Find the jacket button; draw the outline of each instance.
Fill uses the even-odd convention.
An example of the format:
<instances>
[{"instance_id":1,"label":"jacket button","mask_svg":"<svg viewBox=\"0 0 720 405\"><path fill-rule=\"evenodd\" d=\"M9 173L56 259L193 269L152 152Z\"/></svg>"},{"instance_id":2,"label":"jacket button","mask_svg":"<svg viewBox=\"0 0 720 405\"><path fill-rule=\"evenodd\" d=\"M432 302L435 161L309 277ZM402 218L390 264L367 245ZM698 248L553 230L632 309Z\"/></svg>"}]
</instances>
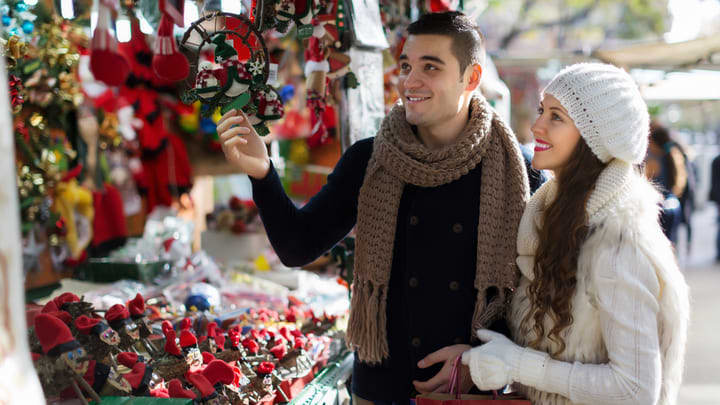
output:
<instances>
[{"instance_id":1,"label":"jacket button","mask_svg":"<svg viewBox=\"0 0 720 405\"><path fill-rule=\"evenodd\" d=\"M463 343L463 339L459 337L458 337L453 340L454 344L461 344Z\"/></svg>"},{"instance_id":2,"label":"jacket button","mask_svg":"<svg viewBox=\"0 0 720 405\"><path fill-rule=\"evenodd\" d=\"M450 281L449 287L451 291L458 291L460 286L458 282L456 281L452 281L451 283Z\"/></svg>"},{"instance_id":3,"label":"jacket button","mask_svg":"<svg viewBox=\"0 0 720 405\"><path fill-rule=\"evenodd\" d=\"M412 276L409 280L409 286L413 288L415 288L418 286L419 282L417 278L413 277Z\"/></svg>"},{"instance_id":4,"label":"jacket button","mask_svg":"<svg viewBox=\"0 0 720 405\"><path fill-rule=\"evenodd\" d=\"M411 339L411 345L416 348L418 348L421 346L421 342L420 338L416 337L415 337Z\"/></svg>"},{"instance_id":5,"label":"jacket button","mask_svg":"<svg viewBox=\"0 0 720 405\"><path fill-rule=\"evenodd\" d=\"M462 224L458 223L455 223L452 228L453 232L457 234L461 233L463 229L463 228Z\"/></svg>"},{"instance_id":6,"label":"jacket button","mask_svg":"<svg viewBox=\"0 0 720 405\"><path fill-rule=\"evenodd\" d=\"M419 223L419 219L418 217L413 215L413 216L410 217L409 221L410 225L417 225Z\"/></svg>"}]
</instances>

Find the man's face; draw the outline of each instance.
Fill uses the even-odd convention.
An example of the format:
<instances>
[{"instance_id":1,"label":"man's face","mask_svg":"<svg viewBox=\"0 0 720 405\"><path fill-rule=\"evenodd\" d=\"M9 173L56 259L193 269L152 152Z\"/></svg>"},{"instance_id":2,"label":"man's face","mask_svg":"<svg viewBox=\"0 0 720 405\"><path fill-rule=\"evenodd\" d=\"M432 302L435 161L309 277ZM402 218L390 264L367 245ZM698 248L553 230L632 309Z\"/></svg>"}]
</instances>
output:
<instances>
[{"instance_id":1,"label":"man's face","mask_svg":"<svg viewBox=\"0 0 720 405\"><path fill-rule=\"evenodd\" d=\"M459 62L452 52L452 38L444 35L410 35L404 45L402 54L399 59L399 67L398 92L405 107L407 123L423 128L431 129L442 125L459 114L464 104L464 97L469 80L471 69L466 68L464 74L460 74Z\"/></svg>"}]
</instances>

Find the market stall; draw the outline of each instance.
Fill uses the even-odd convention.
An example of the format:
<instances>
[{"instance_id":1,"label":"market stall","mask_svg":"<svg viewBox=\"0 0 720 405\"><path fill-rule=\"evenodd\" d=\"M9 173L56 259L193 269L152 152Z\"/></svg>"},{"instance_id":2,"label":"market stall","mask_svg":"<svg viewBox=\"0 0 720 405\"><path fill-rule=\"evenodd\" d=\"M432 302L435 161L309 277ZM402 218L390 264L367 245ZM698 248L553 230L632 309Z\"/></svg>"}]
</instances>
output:
<instances>
[{"instance_id":1,"label":"market stall","mask_svg":"<svg viewBox=\"0 0 720 405\"><path fill-rule=\"evenodd\" d=\"M305 269L284 267L272 250L249 191L247 176L222 177L239 171L224 161L215 124L228 109L241 109L265 141L288 194L300 203L319 191L345 147L376 132L385 113L394 102L395 60L410 11L371 1L315 0L259 0L226 7L216 0L181 1L112 0L54 1L7 0L0 2L2 49L6 59L11 120L3 129L13 132L16 162L4 179L15 179L17 196L7 210L19 213L22 266L26 300L27 332L23 331L45 399L51 403L68 400L114 404L144 398L155 403L347 403L353 357L345 342L354 249L352 234ZM506 88L489 81L484 90L502 106L508 104ZM427 3L412 12L435 10ZM20 267L20 260L12 260L9 269Z\"/></svg>"}]
</instances>

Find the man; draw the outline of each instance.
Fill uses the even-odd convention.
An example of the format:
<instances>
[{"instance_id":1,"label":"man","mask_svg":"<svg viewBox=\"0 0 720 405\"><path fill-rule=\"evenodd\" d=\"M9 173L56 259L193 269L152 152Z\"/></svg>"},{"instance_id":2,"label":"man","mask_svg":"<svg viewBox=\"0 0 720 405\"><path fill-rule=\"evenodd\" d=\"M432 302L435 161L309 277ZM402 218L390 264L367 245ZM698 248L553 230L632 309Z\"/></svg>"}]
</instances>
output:
<instances>
[{"instance_id":1,"label":"man","mask_svg":"<svg viewBox=\"0 0 720 405\"><path fill-rule=\"evenodd\" d=\"M715 202L720 209L720 154L712 160L711 167L711 185L709 197L709 200ZM715 261L720 264L720 227L718 227L718 231L716 237L716 252ZM720 216L718 222L720 225Z\"/></svg>"},{"instance_id":2,"label":"man","mask_svg":"<svg viewBox=\"0 0 720 405\"><path fill-rule=\"evenodd\" d=\"M468 348L474 330L501 318L518 273L515 264L516 232L528 193L527 176L516 138L483 98L475 94L482 75L483 43L477 27L460 12L426 14L408 27L408 37L399 60L400 74L398 88L402 102L388 114L375 138L359 141L346 151L323 188L303 208L297 209L284 193L261 140L248 126L245 117L230 111L217 125L226 158L251 176L254 197L272 244L282 261L288 265L304 265L328 250L356 226L356 257L348 340L356 355L353 373L352 391L358 403L406 403L415 393L446 389L454 359Z\"/></svg>"}]
</instances>

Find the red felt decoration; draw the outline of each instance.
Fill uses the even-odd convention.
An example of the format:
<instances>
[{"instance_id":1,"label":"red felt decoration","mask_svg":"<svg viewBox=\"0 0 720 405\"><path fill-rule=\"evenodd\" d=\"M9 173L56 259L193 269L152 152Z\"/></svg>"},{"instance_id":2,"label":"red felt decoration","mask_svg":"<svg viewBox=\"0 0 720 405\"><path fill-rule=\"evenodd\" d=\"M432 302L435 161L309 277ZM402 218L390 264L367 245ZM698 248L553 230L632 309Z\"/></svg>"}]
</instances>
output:
<instances>
[{"instance_id":1,"label":"red felt decoration","mask_svg":"<svg viewBox=\"0 0 720 405\"><path fill-rule=\"evenodd\" d=\"M172 379L168 384L168 394L170 398L183 398L196 399L196 394L192 390L183 388L181 381L177 379Z\"/></svg>"},{"instance_id":2,"label":"red felt decoration","mask_svg":"<svg viewBox=\"0 0 720 405\"><path fill-rule=\"evenodd\" d=\"M145 309L145 302L143 296L139 293L137 293L136 297L132 300L128 302L128 307L131 315L136 317L144 315Z\"/></svg>"},{"instance_id":3,"label":"red felt decoration","mask_svg":"<svg viewBox=\"0 0 720 405\"><path fill-rule=\"evenodd\" d=\"M220 330L216 330L214 338L216 345L218 346L219 350L223 350L225 346L226 337L225 336Z\"/></svg>"},{"instance_id":4,"label":"red felt decoration","mask_svg":"<svg viewBox=\"0 0 720 405\"><path fill-rule=\"evenodd\" d=\"M163 334L167 335L170 330L174 331L174 329L171 322L167 320L164 320L161 325L161 326L163 333Z\"/></svg>"},{"instance_id":5,"label":"red felt decoration","mask_svg":"<svg viewBox=\"0 0 720 405\"><path fill-rule=\"evenodd\" d=\"M215 356L209 352L202 352L203 362L203 364L207 364L215 360Z\"/></svg>"},{"instance_id":6,"label":"red felt decoration","mask_svg":"<svg viewBox=\"0 0 720 405\"><path fill-rule=\"evenodd\" d=\"M182 331L181 329L180 340L180 346L183 348L189 347L198 345L197 344L197 339L194 334L192 334L189 330L183 329Z\"/></svg>"},{"instance_id":7,"label":"red felt decoration","mask_svg":"<svg viewBox=\"0 0 720 405\"><path fill-rule=\"evenodd\" d=\"M270 374L274 371L275 367L275 365L271 362L266 362L268 361L264 362L261 362L257 367L257 373L265 375Z\"/></svg>"},{"instance_id":8,"label":"red felt decoration","mask_svg":"<svg viewBox=\"0 0 720 405\"><path fill-rule=\"evenodd\" d=\"M101 320L97 318L90 318L84 315L80 315L75 321L75 326L77 330L81 333L85 335L90 335L91 331L97 324L101 322Z\"/></svg>"},{"instance_id":9,"label":"red felt decoration","mask_svg":"<svg viewBox=\"0 0 720 405\"><path fill-rule=\"evenodd\" d=\"M43 351L46 355L51 350L59 345L69 343L75 341L70 330L66 324L57 317L47 314L41 313L35 317L34 325L35 327L35 332L40 343Z\"/></svg>"},{"instance_id":10,"label":"red felt decoration","mask_svg":"<svg viewBox=\"0 0 720 405\"><path fill-rule=\"evenodd\" d=\"M205 398L208 397L216 392L213 386L203 374L199 372L187 375L187 379L200 393L201 398Z\"/></svg>"},{"instance_id":11,"label":"red felt decoration","mask_svg":"<svg viewBox=\"0 0 720 405\"><path fill-rule=\"evenodd\" d=\"M65 323L66 325L70 325L72 321L72 316L66 311L56 311L52 312L46 313L53 316L59 319Z\"/></svg>"},{"instance_id":12,"label":"red felt decoration","mask_svg":"<svg viewBox=\"0 0 720 405\"><path fill-rule=\"evenodd\" d=\"M270 351L278 360L280 360L286 356L287 352L287 347L284 342L281 342L271 348Z\"/></svg>"},{"instance_id":13,"label":"red felt decoration","mask_svg":"<svg viewBox=\"0 0 720 405\"><path fill-rule=\"evenodd\" d=\"M160 398L170 398L168 389L158 384L156 388L150 390L150 395L151 397Z\"/></svg>"},{"instance_id":14,"label":"red felt decoration","mask_svg":"<svg viewBox=\"0 0 720 405\"><path fill-rule=\"evenodd\" d=\"M128 368L132 369L134 366L138 361L138 356L136 353L128 352L121 352L121 353L117 355L117 361L121 364Z\"/></svg>"},{"instance_id":15,"label":"red felt decoration","mask_svg":"<svg viewBox=\"0 0 720 405\"><path fill-rule=\"evenodd\" d=\"M112 322L116 320L120 320L129 318L130 314L126 307L121 304L116 304L111 307L108 310L105 314L105 318L108 322Z\"/></svg>"},{"instance_id":16,"label":"red felt decoration","mask_svg":"<svg viewBox=\"0 0 720 405\"><path fill-rule=\"evenodd\" d=\"M93 218L93 235L92 246L96 248L105 248L121 246L125 241L128 235L125 218L123 202L121 194L113 185L105 183L102 190L97 190L93 191L93 204L95 214Z\"/></svg>"},{"instance_id":17,"label":"red felt decoration","mask_svg":"<svg viewBox=\"0 0 720 405\"><path fill-rule=\"evenodd\" d=\"M287 327L284 326L279 329L280 336L281 334L286 340L291 341L293 340L293 337L290 331Z\"/></svg>"},{"instance_id":18,"label":"red felt decoration","mask_svg":"<svg viewBox=\"0 0 720 405\"><path fill-rule=\"evenodd\" d=\"M213 338L216 336L217 330L217 323L215 322L209 322L207 326L207 337L209 338Z\"/></svg>"},{"instance_id":19,"label":"red felt decoration","mask_svg":"<svg viewBox=\"0 0 720 405\"><path fill-rule=\"evenodd\" d=\"M164 348L165 352L171 355L178 356L182 356L180 349L177 345L175 339L176 341L176 335L175 330L171 328L165 331L166 340Z\"/></svg>"},{"instance_id":20,"label":"red felt decoration","mask_svg":"<svg viewBox=\"0 0 720 405\"><path fill-rule=\"evenodd\" d=\"M66 303L79 302L80 298L75 294L70 292L66 292L53 299L53 300L59 309L62 309L62 305Z\"/></svg>"},{"instance_id":21,"label":"red felt decoration","mask_svg":"<svg viewBox=\"0 0 720 405\"><path fill-rule=\"evenodd\" d=\"M178 51L177 44L172 34L174 24L170 15L163 12L161 19L157 37L154 46L154 54L152 62L153 71L160 78L172 81L178 81L183 80L189 75L189 64L185 56Z\"/></svg>"},{"instance_id":22,"label":"red felt decoration","mask_svg":"<svg viewBox=\"0 0 720 405\"><path fill-rule=\"evenodd\" d=\"M45 313L54 312L58 311L59 309L55 301L52 300L47 302L43 308L42 307L41 313Z\"/></svg>"},{"instance_id":23,"label":"red felt decoration","mask_svg":"<svg viewBox=\"0 0 720 405\"><path fill-rule=\"evenodd\" d=\"M212 360L202 372L212 386L220 382L225 385L231 385L235 377L233 369L230 365L225 362L221 360Z\"/></svg>"},{"instance_id":24,"label":"red felt decoration","mask_svg":"<svg viewBox=\"0 0 720 405\"><path fill-rule=\"evenodd\" d=\"M137 389L142 382L145 375L146 369L147 366L143 363L136 363L132 368L132 372L122 375L130 384L133 389Z\"/></svg>"},{"instance_id":25,"label":"red felt decoration","mask_svg":"<svg viewBox=\"0 0 720 405\"><path fill-rule=\"evenodd\" d=\"M252 354L257 354L259 350L259 345L256 340L249 338L245 338L242 342L243 347Z\"/></svg>"},{"instance_id":26,"label":"red felt decoration","mask_svg":"<svg viewBox=\"0 0 720 405\"><path fill-rule=\"evenodd\" d=\"M95 78L111 86L119 86L124 84L130 72L130 67L127 61L118 51L118 46L117 41L110 29L112 22L112 13L118 9L118 0L100 0L98 4L98 15L96 27L94 31L91 43L90 68Z\"/></svg>"}]
</instances>

